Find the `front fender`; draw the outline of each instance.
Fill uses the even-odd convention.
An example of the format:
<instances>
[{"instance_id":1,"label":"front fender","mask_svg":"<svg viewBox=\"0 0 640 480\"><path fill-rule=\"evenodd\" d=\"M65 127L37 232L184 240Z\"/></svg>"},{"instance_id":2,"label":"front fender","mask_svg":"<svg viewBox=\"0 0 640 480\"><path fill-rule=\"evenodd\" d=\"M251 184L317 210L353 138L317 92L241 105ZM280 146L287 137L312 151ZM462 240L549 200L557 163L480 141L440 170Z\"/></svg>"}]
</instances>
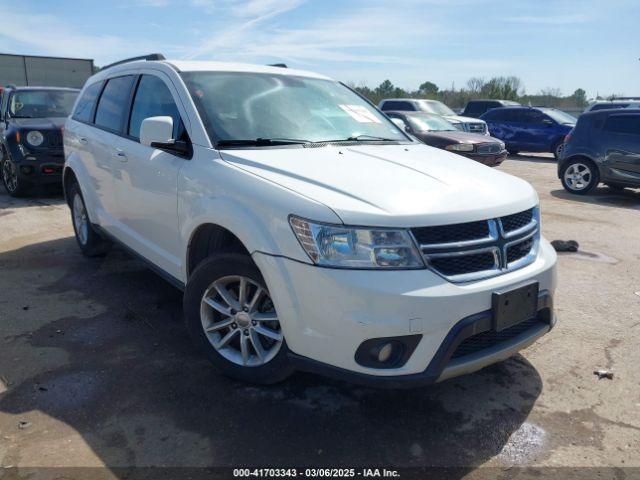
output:
<instances>
[{"instance_id":1,"label":"front fender","mask_svg":"<svg viewBox=\"0 0 640 480\"><path fill-rule=\"evenodd\" d=\"M251 254L258 252L275 256L281 256L310 264L310 259L299 243L289 224L288 217L292 214L322 222L341 224L341 220L333 211L324 205L272 182L221 161L212 161L202 169L196 168L179 181L178 213L181 239L185 256L183 264L183 275L186 280L188 264L187 258L189 245L193 235L200 226L207 224L213 224L227 229L237 237Z\"/></svg>"}]
</instances>

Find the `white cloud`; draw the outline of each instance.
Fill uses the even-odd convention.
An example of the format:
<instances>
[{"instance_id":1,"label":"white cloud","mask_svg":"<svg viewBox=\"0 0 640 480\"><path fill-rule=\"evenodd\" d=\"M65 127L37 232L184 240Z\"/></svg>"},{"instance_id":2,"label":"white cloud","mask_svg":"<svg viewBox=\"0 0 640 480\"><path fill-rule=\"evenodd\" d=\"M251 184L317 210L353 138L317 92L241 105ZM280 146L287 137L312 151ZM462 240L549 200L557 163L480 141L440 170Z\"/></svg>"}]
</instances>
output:
<instances>
[{"instance_id":1,"label":"white cloud","mask_svg":"<svg viewBox=\"0 0 640 480\"><path fill-rule=\"evenodd\" d=\"M543 15L545 16L528 15L514 16L505 18L504 21L526 24L541 25L562 25L582 23L592 20L590 16L582 13L577 13L575 14L561 14L557 15L553 14Z\"/></svg>"}]
</instances>

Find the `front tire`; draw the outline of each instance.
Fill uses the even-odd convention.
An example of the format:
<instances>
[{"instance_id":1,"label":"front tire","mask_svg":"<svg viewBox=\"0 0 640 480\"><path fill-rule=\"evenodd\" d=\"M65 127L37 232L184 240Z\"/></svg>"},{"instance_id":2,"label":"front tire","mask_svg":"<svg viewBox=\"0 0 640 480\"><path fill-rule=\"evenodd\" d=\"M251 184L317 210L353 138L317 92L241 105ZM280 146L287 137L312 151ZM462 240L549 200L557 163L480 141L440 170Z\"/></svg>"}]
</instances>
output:
<instances>
[{"instance_id":1,"label":"front tire","mask_svg":"<svg viewBox=\"0 0 640 480\"><path fill-rule=\"evenodd\" d=\"M100 236L91 223L86 208L84 200L77 181L70 186L69 193L70 205L72 216L72 221L76 240L83 254L88 257L92 257L104 255L109 249L111 244Z\"/></svg>"},{"instance_id":2,"label":"front tire","mask_svg":"<svg viewBox=\"0 0 640 480\"><path fill-rule=\"evenodd\" d=\"M576 158L568 161L563 167L560 176L563 187L569 192L575 194L584 195L595 189L599 182L599 172L597 166L591 160L580 158Z\"/></svg>"},{"instance_id":3,"label":"front tire","mask_svg":"<svg viewBox=\"0 0 640 480\"><path fill-rule=\"evenodd\" d=\"M27 190L25 183L19 179L18 168L2 148L2 157L0 160L0 167L3 185L10 196L18 198L24 196Z\"/></svg>"},{"instance_id":4,"label":"front tire","mask_svg":"<svg viewBox=\"0 0 640 480\"><path fill-rule=\"evenodd\" d=\"M184 297L184 311L187 328L194 343L224 375L247 382L258 384L273 384L283 380L294 372L288 360L286 342L270 295L260 272L250 257L244 254L221 254L209 257L195 269L187 284Z\"/></svg>"}]
</instances>

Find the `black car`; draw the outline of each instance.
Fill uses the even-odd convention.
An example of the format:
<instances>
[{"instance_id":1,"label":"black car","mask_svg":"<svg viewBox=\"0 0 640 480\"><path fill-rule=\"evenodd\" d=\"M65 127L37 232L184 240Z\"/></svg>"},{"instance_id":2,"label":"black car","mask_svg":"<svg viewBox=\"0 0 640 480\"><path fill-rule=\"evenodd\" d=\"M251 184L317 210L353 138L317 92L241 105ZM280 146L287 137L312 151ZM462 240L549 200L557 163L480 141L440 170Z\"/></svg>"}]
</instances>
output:
<instances>
[{"instance_id":1,"label":"black car","mask_svg":"<svg viewBox=\"0 0 640 480\"><path fill-rule=\"evenodd\" d=\"M558 164L558 175L564 188L571 193L585 194L591 191L601 182L614 189L622 189L626 187L640 187L640 109L617 109L613 110L599 110L582 114L573 130L567 135L561 158Z\"/></svg>"},{"instance_id":2,"label":"black car","mask_svg":"<svg viewBox=\"0 0 640 480\"><path fill-rule=\"evenodd\" d=\"M46 87L18 87L10 86L3 89L0 105L0 169L3 183L8 193L13 196L22 196L32 185L43 184L61 183L61 175L64 162L62 135L62 129L79 93L78 89Z\"/></svg>"},{"instance_id":3,"label":"black car","mask_svg":"<svg viewBox=\"0 0 640 480\"><path fill-rule=\"evenodd\" d=\"M520 106L519 102L507 100L489 99L485 100L471 100L466 104L465 108L460 114L464 116L478 118L490 109L512 106Z\"/></svg>"},{"instance_id":4,"label":"black car","mask_svg":"<svg viewBox=\"0 0 640 480\"><path fill-rule=\"evenodd\" d=\"M508 153L503 142L495 138L481 134L462 132L441 116L422 112L400 112L386 111L385 114L391 118L398 126L424 143L432 146L459 154L489 166L497 166L504 161Z\"/></svg>"}]
</instances>

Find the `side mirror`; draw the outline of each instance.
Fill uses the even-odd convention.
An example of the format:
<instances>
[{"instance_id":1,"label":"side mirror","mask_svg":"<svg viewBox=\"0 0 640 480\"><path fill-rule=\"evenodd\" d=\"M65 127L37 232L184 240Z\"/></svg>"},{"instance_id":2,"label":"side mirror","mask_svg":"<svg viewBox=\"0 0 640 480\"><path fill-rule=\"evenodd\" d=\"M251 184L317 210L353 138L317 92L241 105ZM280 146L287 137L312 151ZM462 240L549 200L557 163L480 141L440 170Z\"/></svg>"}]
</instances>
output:
<instances>
[{"instance_id":1,"label":"side mirror","mask_svg":"<svg viewBox=\"0 0 640 480\"><path fill-rule=\"evenodd\" d=\"M173 136L173 119L169 116L157 116L143 119L140 130L140 143L146 146L159 148L162 145L174 143Z\"/></svg>"},{"instance_id":2,"label":"side mirror","mask_svg":"<svg viewBox=\"0 0 640 480\"><path fill-rule=\"evenodd\" d=\"M191 158L192 153L191 143L185 141L177 140L173 138L173 119L169 116L157 116L144 119L141 125L140 132L140 143L146 146L163 150L182 156Z\"/></svg>"}]
</instances>

